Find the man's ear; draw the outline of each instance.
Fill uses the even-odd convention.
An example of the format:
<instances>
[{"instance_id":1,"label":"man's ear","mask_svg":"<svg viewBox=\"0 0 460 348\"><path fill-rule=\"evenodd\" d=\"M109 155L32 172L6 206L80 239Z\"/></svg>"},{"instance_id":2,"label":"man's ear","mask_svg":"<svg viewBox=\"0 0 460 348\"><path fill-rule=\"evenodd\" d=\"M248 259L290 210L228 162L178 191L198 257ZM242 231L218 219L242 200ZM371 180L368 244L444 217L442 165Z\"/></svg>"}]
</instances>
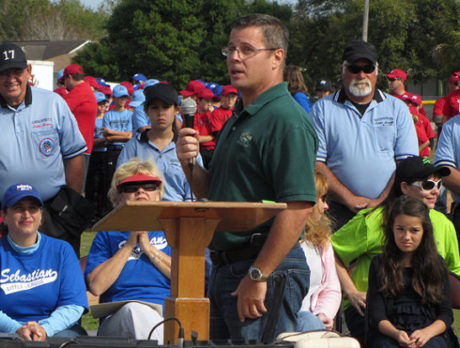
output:
<instances>
[{"instance_id":1,"label":"man's ear","mask_svg":"<svg viewBox=\"0 0 460 348\"><path fill-rule=\"evenodd\" d=\"M282 64L284 60L285 56L285 52L284 49L280 48L275 50L273 55L271 56L273 57L272 64L272 68L275 69L279 68Z\"/></svg>"},{"instance_id":2,"label":"man's ear","mask_svg":"<svg viewBox=\"0 0 460 348\"><path fill-rule=\"evenodd\" d=\"M401 192L405 195L409 194L408 193L408 188L409 184L406 182L401 182L400 186Z\"/></svg>"}]
</instances>

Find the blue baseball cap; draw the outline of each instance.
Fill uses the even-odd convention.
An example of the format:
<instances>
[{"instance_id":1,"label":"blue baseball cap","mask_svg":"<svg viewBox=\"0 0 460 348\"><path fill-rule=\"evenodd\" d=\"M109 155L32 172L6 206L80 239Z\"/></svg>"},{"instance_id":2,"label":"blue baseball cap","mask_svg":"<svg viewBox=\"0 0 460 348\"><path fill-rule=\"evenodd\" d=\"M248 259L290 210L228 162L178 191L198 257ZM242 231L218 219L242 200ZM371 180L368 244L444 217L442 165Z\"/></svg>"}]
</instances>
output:
<instances>
[{"instance_id":1,"label":"blue baseball cap","mask_svg":"<svg viewBox=\"0 0 460 348\"><path fill-rule=\"evenodd\" d=\"M112 95L113 97L118 98L125 97L129 97L129 95L128 91L126 87L122 85L117 85L113 88Z\"/></svg>"},{"instance_id":2,"label":"blue baseball cap","mask_svg":"<svg viewBox=\"0 0 460 348\"><path fill-rule=\"evenodd\" d=\"M132 100L130 101L129 105L133 107L136 107L140 105L145 101L145 98L144 91L140 89L134 92L132 96Z\"/></svg>"},{"instance_id":3,"label":"blue baseball cap","mask_svg":"<svg viewBox=\"0 0 460 348\"><path fill-rule=\"evenodd\" d=\"M59 71L57 75L57 81L61 80L64 76L64 69L63 69Z\"/></svg>"},{"instance_id":4,"label":"blue baseball cap","mask_svg":"<svg viewBox=\"0 0 460 348\"><path fill-rule=\"evenodd\" d=\"M110 87L109 83L108 85L107 83L103 78L99 77L97 77L96 80L97 81L99 85L107 87Z\"/></svg>"},{"instance_id":5,"label":"blue baseball cap","mask_svg":"<svg viewBox=\"0 0 460 348\"><path fill-rule=\"evenodd\" d=\"M24 198L29 197L35 198L40 204L40 206L43 206L43 202L38 192L35 188L28 184L16 184L8 187L4 194L2 201L2 208L8 208L14 205L18 202Z\"/></svg>"},{"instance_id":6,"label":"blue baseball cap","mask_svg":"<svg viewBox=\"0 0 460 348\"><path fill-rule=\"evenodd\" d=\"M138 81L145 81L148 79L141 73L135 73L137 74L133 75L132 79Z\"/></svg>"},{"instance_id":7,"label":"blue baseball cap","mask_svg":"<svg viewBox=\"0 0 460 348\"><path fill-rule=\"evenodd\" d=\"M97 91L95 92L94 93L94 94L96 98L98 104L104 101L108 101L108 100L105 95L104 93Z\"/></svg>"},{"instance_id":8,"label":"blue baseball cap","mask_svg":"<svg viewBox=\"0 0 460 348\"><path fill-rule=\"evenodd\" d=\"M149 87L153 86L159 83L159 80L155 79L150 79L146 81L144 85L144 90Z\"/></svg>"}]
</instances>

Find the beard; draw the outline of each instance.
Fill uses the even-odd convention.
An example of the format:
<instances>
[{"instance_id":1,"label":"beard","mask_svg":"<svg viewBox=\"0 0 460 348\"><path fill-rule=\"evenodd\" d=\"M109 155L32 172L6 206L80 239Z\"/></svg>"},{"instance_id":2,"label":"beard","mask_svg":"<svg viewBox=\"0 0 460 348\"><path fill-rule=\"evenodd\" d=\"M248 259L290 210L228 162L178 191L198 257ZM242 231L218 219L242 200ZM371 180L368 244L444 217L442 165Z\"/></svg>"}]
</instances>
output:
<instances>
[{"instance_id":1,"label":"beard","mask_svg":"<svg viewBox=\"0 0 460 348\"><path fill-rule=\"evenodd\" d=\"M358 97L365 97L371 94L373 90L372 85L370 80L366 78L366 79L359 80L355 79L350 83L349 87L349 91L353 96Z\"/></svg>"}]
</instances>

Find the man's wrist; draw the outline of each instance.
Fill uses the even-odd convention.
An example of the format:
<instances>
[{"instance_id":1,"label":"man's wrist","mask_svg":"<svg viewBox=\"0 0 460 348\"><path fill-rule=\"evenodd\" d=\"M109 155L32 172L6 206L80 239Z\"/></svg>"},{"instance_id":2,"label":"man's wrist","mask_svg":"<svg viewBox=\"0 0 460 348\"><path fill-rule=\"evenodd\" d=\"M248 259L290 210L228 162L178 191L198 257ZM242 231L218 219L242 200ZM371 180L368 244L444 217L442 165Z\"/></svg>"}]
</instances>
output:
<instances>
[{"instance_id":1,"label":"man's wrist","mask_svg":"<svg viewBox=\"0 0 460 348\"><path fill-rule=\"evenodd\" d=\"M252 266L248 269L248 274L250 279L254 281L261 282L266 282L268 278L268 276L264 276L262 272L258 267Z\"/></svg>"}]
</instances>

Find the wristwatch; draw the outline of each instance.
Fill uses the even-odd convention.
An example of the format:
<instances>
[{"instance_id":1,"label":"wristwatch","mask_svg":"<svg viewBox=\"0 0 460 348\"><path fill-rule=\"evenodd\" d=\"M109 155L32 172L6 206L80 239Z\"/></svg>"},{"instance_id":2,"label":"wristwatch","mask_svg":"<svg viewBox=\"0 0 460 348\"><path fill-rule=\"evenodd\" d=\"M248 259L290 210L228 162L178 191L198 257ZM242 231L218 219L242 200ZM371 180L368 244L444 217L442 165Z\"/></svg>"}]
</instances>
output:
<instances>
[{"instance_id":1,"label":"wristwatch","mask_svg":"<svg viewBox=\"0 0 460 348\"><path fill-rule=\"evenodd\" d=\"M248 272L250 279L255 280L253 281L263 282L267 281L268 278L264 276L259 268L252 266L251 266L248 271Z\"/></svg>"}]
</instances>

